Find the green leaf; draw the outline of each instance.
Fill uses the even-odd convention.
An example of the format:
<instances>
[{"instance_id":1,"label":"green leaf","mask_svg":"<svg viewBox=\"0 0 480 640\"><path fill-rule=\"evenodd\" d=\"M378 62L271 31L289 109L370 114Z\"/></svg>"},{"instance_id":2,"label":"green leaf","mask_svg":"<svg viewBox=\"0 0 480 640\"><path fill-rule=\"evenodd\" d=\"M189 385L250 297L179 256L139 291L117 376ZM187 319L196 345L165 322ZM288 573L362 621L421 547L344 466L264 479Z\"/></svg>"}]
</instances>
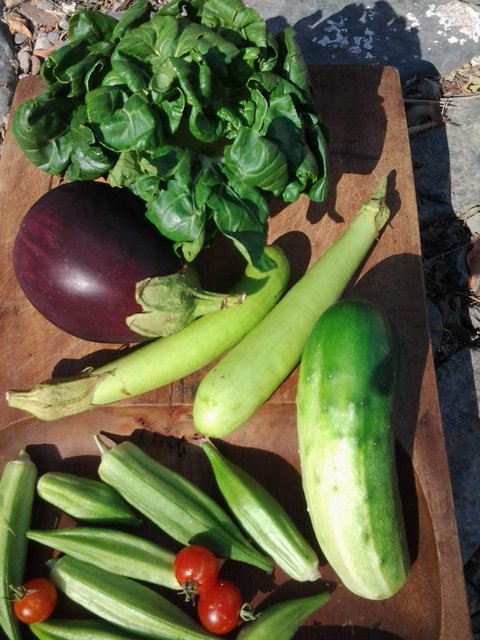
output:
<instances>
[{"instance_id":1,"label":"green leaf","mask_svg":"<svg viewBox=\"0 0 480 640\"><path fill-rule=\"evenodd\" d=\"M65 170L68 164L73 145L70 133L70 129L74 108L74 102L50 97L46 91L35 100L25 100L15 112L12 123L12 130L17 142L28 159L35 165L46 172L59 175Z\"/></svg>"},{"instance_id":2,"label":"green leaf","mask_svg":"<svg viewBox=\"0 0 480 640\"><path fill-rule=\"evenodd\" d=\"M111 39L117 24L117 20L111 16L100 12L80 9L71 16L68 25L68 41L72 43L80 40L84 40L89 43L99 42L98 41Z\"/></svg>"},{"instance_id":3,"label":"green leaf","mask_svg":"<svg viewBox=\"0 0 480 640\"><path fill-rule=\"evenodd\" d=\"M161 142L163 135L160 118L144 94L137 93L130 96L121 87L113 86L99 88L89 93L86 97L88 120L103 145L115 151L139 150L143 149L154 148Z\"/></svg>"},{"instance_id":4,"label":"green leaf","mask_svg":"<svg viewBox=\"0 0 480 640\"><path fill-rule=\"evenodd\" d=\"M73 147L70 156L70 164L66 172L67 179L72 180L94 180L104 175L114 165L114 158L107 156L102 148L96 144L95 136L91 130L86 124L86 110L85 106L80 106L74 113L71 123L70 133Z\"/></svg>"},{"instance_id":5,"label":"green leaf","mask_svg":"<svg viewBox=\"0 0 480 640\"><path fill-rule=\"evenodd\" d=\"M266 26L265 22L258 12L252 8L248 8L239 0L230 0L226 3L225 0L204 0L202 12L202 22L214 30L227 30L233 32L229 35L234 39L234 34L238 34L242 39L259 47L265 47L267 44L266 33Z\"/></svg>"},{"instance_id":6,"label":"green leaf","mask_svg":"<svg viewBox=\"0 0 480 640\"><path fill-rule=\"evenodd\" d=\"M252 129L242 127L233 143L225 148L225 165L231 175L237 180L244 181L246 185L258 187L275 195L279 195L288 182L288 170L286 158L276 145L268 139Z\"/></svg>"},{"instance_id":7,"label":"green leaf","mask_svg":"<svg viewBox=\"0 0 480 640\"><path fill-rule=\"evenodd\" d=\"M193 186L196 181L196 168L194 164L192 154L188 151L180 151L177 155L178 160L174 173L164 186L160 187L148 204L147 211L147 216L164 235L180 243L189 242L203 242L205 227L206 213L205 208L199 207L196 201Z\"/></svg>"},{"instance_id":8,"label":"green leaf","mask_svg":"<svg viewBox=\"0 0 480 640\"><path fill-rule=\"evenodd\" d=\"M281 48L283 59L283 75L291 81L301 92L304 99L306 100L310 89L308 70L298 43L296 41L296 35L293 28L288 27L277 36L278 41Z\"/></svg>"},{"instance_id":9,"label":"green leaf","mask_svg":"<svg viewBox=\"0 0 480 640\"><path fill-rule=\"evenodd\" d=\"M68 42L48 57L40 70L48 90L34 101L24 103L14 118L14 135L30 161L46 171L74 179L90 179L103 175L113 184L127 188L145 201L149 216L161 233L169 236L186 259L193 259L218 232L228 237L248 260L261 265L271 198L278 197L290 202L304 193L314 200L323 200L328 188L326 132L310 95L307 69L291 27L275 37L259 14L239 0L173 0L153 13L148 0L137 0L118 20L99 12L80 10L70 20Z\"/></svg>"},{"instance_id":10,"label":"green leaf","mask_svg":"<svg viewBox=\"0 0 480 640\"><path fill-rule=\"evenodd\" d=\"M137 0L125 11L116 24L112 33L112 39L116 41L121 40L129 30L142 24L148 20L150 15L151 10L150 3L146 0Z\"/></svg>"},{"instance_id":11,"label":"green leaf","mask_svg":"<svg viewBox=\"0 0 480 640\"><path fill-rule=\"evenodd\" d=\"M147 90L151 79L151 69L145 62L129 56L122 52L118 52L112 62L112 68L110 74L102 84L112 84L111 78L115 76L115 84L123 84L131 93L135 93Z\"/></svg>"}]
</instances>

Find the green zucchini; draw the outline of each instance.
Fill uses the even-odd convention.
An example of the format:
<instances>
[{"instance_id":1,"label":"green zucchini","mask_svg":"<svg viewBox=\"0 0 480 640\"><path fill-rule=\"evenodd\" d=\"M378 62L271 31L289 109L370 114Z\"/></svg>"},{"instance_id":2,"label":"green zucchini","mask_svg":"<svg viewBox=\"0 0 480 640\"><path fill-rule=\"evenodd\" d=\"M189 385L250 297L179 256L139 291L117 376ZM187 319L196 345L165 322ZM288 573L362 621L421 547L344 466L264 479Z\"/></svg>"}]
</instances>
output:
<instances>
[{"instance_id":1,"label":"green zucchini","mask_svg":"<svg viewBox=\"0 0 480 640\"><path fill-rule=\"evenodd\" d=\"M405 583L409 570L409 561L396 466L394 431L392 421L397 379L398 351L391 324L383 311L369 302L358 300L344 300L331 307L317 322L307 342L301 361L297 394L297 419L302 481L309 512L318 541L326 558L346 587L359 596L373 600L387 599L395 594Z\"/></svg>"},{"instance_id":2,"label":"green zucchini","mask_svg":"<svg viewBox=\"0 0 480 640\"><path fill-rule=\"evenodd\" d=\"M339 299L390 218L390 211L385 201L387 190L387 177L383 176L379 181L370 199L361 206L345 228L343 233L312 265L309 269L250 332L208 370L197 388L192 413L195 429L202 434L214 438L224 438L246 423L277 389L299 363L308 337L316 322L323 312Z\"/></svg>"}]
</instances>

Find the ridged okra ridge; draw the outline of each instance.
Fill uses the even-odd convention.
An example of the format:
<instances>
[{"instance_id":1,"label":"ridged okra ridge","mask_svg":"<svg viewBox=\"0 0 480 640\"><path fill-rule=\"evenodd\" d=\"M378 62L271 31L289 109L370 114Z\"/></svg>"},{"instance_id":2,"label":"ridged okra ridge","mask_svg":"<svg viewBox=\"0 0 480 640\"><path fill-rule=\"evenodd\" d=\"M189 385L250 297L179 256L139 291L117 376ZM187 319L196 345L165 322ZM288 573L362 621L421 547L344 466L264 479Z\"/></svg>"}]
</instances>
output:
<instances>
[{"instance_id":1,"label":"ridged okra ridge","mask_svg":"<svg viewBox=\"0 0 480 640\"><path fill-rule=\"evenodd\" d=\"M58 560L49 561L51 579L66 596L101 618L135 634L156 640L210 640L214 637L202 629L199 624L183 611L156 591L130 578L116 575L90 564L68 556L64 556Z\"/></svg>"},{"instance_id":2,"label":"ridged okra ridge","mask_svg":"<svg viewBox=\"0 0 480 640\"><path fill-rule=\"evenodd\" d=\"M21 634L19 624L14 614L9 597L10 586L19 586L23 583L27 550L27 543L26 532L30 526L37 474L37 468L26 451L21 450L17 458L6 463L0 481L0 570L1 574L0 585L0 627L4 632L8 640L21 640Z\"/></svg>"},{"instance_id":3,"label":"ridged okra ridge","mask_svg":"<svg viewBox=\"0 0 480 640\"><path fill-rule=\"evenodd\" d=\"M27 537L31 540L50 547L83 561L90 562L108 571L171 589L178 590L179 586L173 571L174 553L140 536L109 528L75 526L67 528L52 530L31 530L27 532Z\"/></svg>"},{"instance_id":4,"label":"ridged okra ridge","mask_svg":"<svg viewBox=\"0 0 480 640\"><path fill-rule=\"evenodd\" d=\"M291 640L301 625L322 606L328 602L331 594L325 593L292 599L287 601L279 602L263 610L254 621L246 624L241 630L236 640L287 640Z\"/></svg>"},{"instance_id":5,"label":"ridged okra ridge","mask_svg":"<svg viewBox=\"0 0 480 640\"><path fill-rule=\"evenodd\" d=\"M50 619L40 623L35 623L30 625L30 631L40 640L133 640L133 636L131 632L123 630L112 624L100 619Z\"/></svg>"},{"instance_id":6,"label":"ridged okra ridge","mask_svg":"<svg viewBox=\"0 0 480 640\"><path fill-rule=\"evenodd\" d=\"M123 497L130 504L175 540L185 545L193 543L204 544L221 558L228 558L247 563L268 571L273 569L272 563L250 543L227 513L208 494L188 480L142 451L139 447L130 441L125 441L108 450L97 437L97 442L103 449L102 457L98 472L103 481L114 487Z\"/></svg>"},{"instance_id":7,"label":"ridged okra ridge","mask_svg":"<svg viewBox=\"0 0 480 640\"><path fill-rule=\"evenodd\" d=\"M37 493L44 500L78 520L100 524L128 524L137 525L141 523L138 516L116 491L108 485L98 480L79 476L70 473L49 471L40 477L37 484Z\"/></svg>"},{"instance_id":8,"label":"ridged okra ridge","mask_svg":"<svg viewBox=\"0 0 480 640\"><path fill-rule=\"evenodd\" d=\"M223 456L215 446L207 441L203 441L202 448L210 462L220 491L239 524L274 561L292 578L299 581L314 581L320 577L318 556L285 509L272 494L261 485L255 478Z\"/></svg>"}]
</instances>

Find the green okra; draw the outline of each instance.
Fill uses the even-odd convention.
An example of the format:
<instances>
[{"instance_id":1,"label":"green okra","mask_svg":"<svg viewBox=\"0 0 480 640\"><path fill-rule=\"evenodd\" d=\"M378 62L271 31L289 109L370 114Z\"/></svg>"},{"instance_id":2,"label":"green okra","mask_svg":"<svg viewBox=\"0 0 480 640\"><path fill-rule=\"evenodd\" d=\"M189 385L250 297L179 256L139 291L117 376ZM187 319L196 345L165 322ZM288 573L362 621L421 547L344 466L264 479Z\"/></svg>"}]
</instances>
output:
<instances>
[{"instance_id":1,"label":"green okra","mask_svg":"<svg viewBox=\"0 0 480 640\"><path fill-rule=\"evenodd\" d=\"M22 450L16 459L8 462L4 467L0 483L0 626L8 640L20 640L21 636L18 622L14 614L10 598L10 586L17 587L23 584L28 541L25 534L31 524L31 518L37 475L37 468L26 451Z\"/></svg>"},{"instance_id":2,"label":"green okra","mask_svg":"<svg viewBox=\"0 0 480 640\"><path fill-rule=\"evenodd\" d=\"M51 618L43 622L31 624L29 628L32 633L40 640L134 640L134 638L141 638L141 636L134 636L131 631L125 631L115 625L101 619L53 619Z\"/></svg>"},{"instance_id":3,"label":"green okra","mask_svg":"<svg viewBox=\"0 0 480 640\"><path fill-rule=\"evenodd\" d=\"M112 487L98 480L83 477L69 473L52 471L44 474L39 478L37 485L37 492L40 497L75 519L84 522L89 522L99 524L115 524L136 525L140 523L140 518Z\"/></svg>"},{"instance_id":4,"label":"green okra","mask_svg":"<svg viewBox=\"0 0 480 640\"><path fill-rule=\"evenodd\" d=\"M184 545L195 543L207 546L219 557L232 559L247 563L268 571L273 569L272 563L248 541L240 529L226 512L207 494L193 483L146 454L134 443L126 441L109 449L98 437L97 442L102 452L102 458L98 470L100 478L118 491L124 499L176 541Z\"/></svg>"},{"instance_id":5,"label":"green okra","mask_svg":"<svg viewBox=\"0 0 480 640\"><path fill-rule=\"evenodd\" d=\"M236 519L248 535L292 578L299 581L314 581L320 577L318 556L285 509L259 482L244 470L228 460L209 441L203 441L202 447L210 462L219 488Z\"/></svg>"},{"instance_id":6,"label":"green okra","mask_svg":"<svg viewBox=\"0 0 480 640\"><path fill-rule=\"evenodd\" d=\"M241 630L236 640L273 640L291 640L301 625L322 606L330 600L330 594L326 593L322 593L310 596L295 598L272 605L260 613L253 621L246 624Z\"/></svg>"},{"instance_id":7,"label":"green okra","mask_svg":"<svg viewBox=\"0 0 480 640\"><path fill-rule=\"evenodd\" d=\"M179 586L173 571L174 553L142 537L114 529L95 527L85 527L78 526L47 531L33 530L27 532L27 537L32 540L55 549L78 559L95 564L99 567L114 573L172 589L178 590Z\"/></svg>"},{"instance_id":8,"label":"green okra","mask_svg":"<svg viewBox=\"0 0 480 640\"><path fill-rule=\"evenodd\" d=\"M50 578L67 597L102 619L112 623L123 629L153 640L212 640L213 636L203 630L195 620L158 592L130 578L117 575L90 564L69 556L64 556L59 559L47 561L50 568Z\"/></svg>"}]
</instances>

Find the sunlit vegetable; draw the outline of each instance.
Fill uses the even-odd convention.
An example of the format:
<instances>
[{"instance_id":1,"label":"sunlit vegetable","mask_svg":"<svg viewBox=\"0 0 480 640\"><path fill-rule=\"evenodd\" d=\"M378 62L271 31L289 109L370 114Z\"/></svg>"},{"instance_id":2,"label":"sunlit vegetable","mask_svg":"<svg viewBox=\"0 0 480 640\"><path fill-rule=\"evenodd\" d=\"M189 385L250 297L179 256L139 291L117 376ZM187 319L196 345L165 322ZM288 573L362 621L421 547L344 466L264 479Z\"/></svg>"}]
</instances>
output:
<instances>
[{"instance_id":1,"label":"sunlit vegetable","mask_svg":"<svg viewBox=\"0 0 480 640\"><path fill-rule=\"evenodd\" d=\"M46 193L27 212L18 230L13 251L13 264L17 279L27 298L48 320L63 330L80 338L100 342L135 342L145 339L127 326L125 318L142 310L135 298L136 283L146 278L175 273L181 268L181 263L174 251L172 242L161 236L145 217L143 203L127 191L97 182L77 182L59 186Z\"/></svg>"},{"instance_id":2,"label":"sunlit vegetable","mask_svg":"<svg viewBox=\"0 0 480 640\"><path fill-rule=\"evenodd\" d=\"M389 219L390 212L385 202L387 187L387 179L385 175L380 179L370 200L361 206L336 242L328 248L255 328L208 371L198 387L193 408L194 427L203 434L213 437L223 437L243 425L280 385L299 363L308 337L316 322L323 312L340 297Z\"/></svg>"},{"instance_id":3,"label":"sunlit vegetable","mask_svg":"<svg viewBox=\"0 0 480 640\"><path fill-rule=\"evenodd\" d=\"M243 304L209 314L195 321L181 331L165 338L159 338L87 374L62 380L52 380L39 384L27 391L8 391L7 400L10 405L26 410L43 420L51 420L81 412L99 404L104 404L131 397L168 384L201 369L236 343L257 324L279 299L287 286L290 271L288 261L279 247L268 246L264 249L275 266L270 272L262 272L248 264L243 276L233 288L231 292L246 292L246 298Z\"/></svg>"},{"instance_id":4,"label":"sunlit vegetable","mask_svg":"<svg viewBox=\"0 0 480 640\"><path fill-rule=\"evenodd\" d=\"M24 585L11 590L13 600L13 606L16 617L22 622L27 624L43 622L49 618L55 609L58 598L58 592L55 584L47 578L43 577L29 579Z\"/></svg>"},{"instance_id":5,"label":"sunlit vegetable","mask_svg":"<svg viewBox=\"0 0 480 640\"><path fill-rule=\"evenodd\" d=\"M68 42L48 57L40 70L47 89L37 98L24 101L13 117L12 130L20 147L35 165L52 174L65 176L69 180L89 180L105 176L111 184L128 188L146 202L147 216L164 235L172 239L185 259L192 261L217 232L229 238L246 258L261 270L271 266L263 250L270 202L275 197L291 203L304 193L317 202L323 200L327 191L326 140L310 91L308 72L292 27L274 35L258 12L245 6L241 0L174 0L152 14L148 1L139 0L118 19L94 11L78 10L69 21Z\"/></svg>"},{"instance_id":6,"label":"sunlit vegetable","mask_svg":"<svg viewBox=\"0 0 480 640\"><path fill-rule=\"evenodd\" d=\"M23 584L25 567L27 556L27 543L26 532L30 527L37 474L37 468L26 451L22 450L16 459L7 462L4 467L0 481L0 627L8 640L21 640L21 635L19 625L10 600L10 587Z\"/></svg>"}]
</instances>

